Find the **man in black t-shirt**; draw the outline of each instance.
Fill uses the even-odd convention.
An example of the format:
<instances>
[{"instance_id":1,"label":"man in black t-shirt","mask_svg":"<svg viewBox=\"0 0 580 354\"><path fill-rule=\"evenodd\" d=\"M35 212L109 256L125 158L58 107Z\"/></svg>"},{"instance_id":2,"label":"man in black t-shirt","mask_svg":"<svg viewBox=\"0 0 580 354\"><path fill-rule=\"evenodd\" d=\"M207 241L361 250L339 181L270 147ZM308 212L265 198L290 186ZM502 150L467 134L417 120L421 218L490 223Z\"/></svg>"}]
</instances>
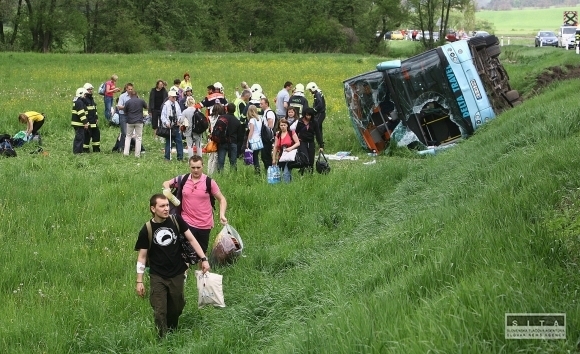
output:
<instances>
[{"instance_id":1,"label":"man in black t-shirt","mask_svg":"<svg viewBox=\"0 0 580 354\"><path fill-rule=\"evenodd\" d=\"M205 273L211 268L201 247L189 230L187 223L179 215L175 215L176 226L169 216L169 200L162 194L154 194L150 200L150 210L154 217L150 220L151 234L151 240L149 236L148 225L144 225L140 231L135 247L138 252L136 290L137 294L141 297L145 297L145 288L143 282L143 276L145 269L145 264L148 258L150 270L150 302L154 312L155 323L161 338L168 332L177 328L179 318L185 305L184 292L185 271L188 269L181 255L183 249L178 236L180 230L185 230L183 233L197 254L202 259L201 270Z\"/></svg>"}]
</instances>

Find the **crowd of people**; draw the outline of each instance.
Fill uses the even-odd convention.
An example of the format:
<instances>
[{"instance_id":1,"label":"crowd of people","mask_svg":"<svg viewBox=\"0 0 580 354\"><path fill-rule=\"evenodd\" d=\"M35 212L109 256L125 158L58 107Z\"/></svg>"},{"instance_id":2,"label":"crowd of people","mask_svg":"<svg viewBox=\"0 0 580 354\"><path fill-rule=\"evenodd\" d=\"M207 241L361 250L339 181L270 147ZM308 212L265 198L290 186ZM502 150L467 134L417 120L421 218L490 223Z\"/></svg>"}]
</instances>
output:
<instances>
[{"instance_id":1,"label":"crowd of people","mask_svg":"<svg viewBox=\"0 0 580 354\"><path fill-rule=\"evenodd\" d=\"M225 97L223 85L219 82L207 86L207 95L198 103L194 98L189 74L185 73L182 80L176 78L170 88L164 80L158 80L150 91L147 102L139 97L133 83L126 83L123 88L117 87L118 76L114 75L98 90L103 97L105 119L107 124L120 126L117 151L129 156L131 144L135 140L135 156L140 157L145 120L150 117L155 139L165 139L164 159L170 161L174 143L177 151L177 160L184 160L184 151L188 154L190 173L163 182L164 194L155 194L150 199L149 207L152 217L140 230L134 250L138 251L136 270L136 292L140 297L145 297L144 275L147 262L150 269L150 303L154 311L155 323L160 337L177 328L179 317L185 305L183 292L188 266L182 258L183 244L188 242L201 261L199 268L206 273L210 268L206 255L211 230L214 226L213 212L215 200L219 201L219 222L227 225L226 211L227 202L216 182L208 176L215 172L224 171L226 156L229 156L230 168L236 170L237 159L251 149L255 172L260 174L262 161L264 169L279 163L286 183L291 180L291 168L296 167L291 160L278 161L286 153L300 151L308 160L299 166L302 173L313 170L316 141L321 152L324 148L323 125L326 115L326 105L323 93L314 82L294 85L287 80L274 99L274 107L259 84L241 83L241 92L236 90L235 99L229 100ZM71 125L74 129L73 155L101 151L101 135L93 84L87 83L76 90L72 103ZM26 136L35 137L46 120L45 114L29 111L19 115L18 120L26 126ZM165 194L171 188L179 188L180 206L174 217L170 215L170 203ZM208 154L207 174L203 173L203 153ZM205 137L216 145L212 151L202 142ZM310 106L305 90L312 94L313 102ZM160 138L162 129L167 136Z\"/></svg>"},{"instance_id":2,"label":"crowd of people","mask_svg":"<svg viewBox=\"0 0 580 354\"><path fill-rule=\"evenodd\" d=\"M214 200L219 201L219 221L225 225L227 202L216 182L209 177L213 172L223 172L228 155L231 170L237 170L237 160L250 150L256 174L279 163L284 181L291 182L291 168L299 166L301 173L313 171L316 142L320 151L324 150L323 125L326 115L326 103L323 93L313 81L305 85L286 81L274 99L274 107L260 85L241 82L241 92L236 90L233 101L226 98L223 85L219 82L207 86L207 94L197 103L194 97L189 74L185 73L182 80L176 78L170 88L164 80L157 80L146 101L139 97L133 83L126 83L123 88L117 87L118 76L113 74L100 90L103 98L106 123L120 126L118 151L129 157L131 142L135 139L135 156L140 157L145 119L150 118L155 140L165 139L164 160L171 161L174 144L177 160L183 161L187 152L190 173L163 182L164 192L172 188L179 188L180 206L175 216L170 218L169 201L164 193L151 196L149 207L153 218L141 228L135 247L138 252L136 271L136 292L140 297L145 297L144 275L147 262L150 268L150 302L153 309L156 326L160 337L177 328L179 317L185 305L183 291L188 266L181 257L182 243L188 243L201 260L200 269L206 273L210 268L206 255L211 230L214 226L213 216ZM87 83L76 90L72 106L71 124L74 129L73 154L101 152L100 130L93 84ZM19 115L19 120L27 125L27 134L37 134L44 121L44 116L33 112ZM306 156L306 161L297 166L290 160L279 161L282 155L293 152ZM203 173L203 154L208 154L207 174ZM312 93L313 103L309 104L305 91ZM212 144L202 143L206 137Z\"/></svg>"},{"instance_id":3,"label":"crowd of people","mask_svg":"<svg viewBox=\"0 0 580 354\"><path fill-rule=\"evenodd\" d=\"M326 115L326 101L321 89L313 81L305 85L286 81L274 99L275 106L270 107L271 102L259 84L248 85L245 81L241 83L241 92L236 89L234 100L226 98L223 85L219 82L207 86L207 95L197 103L194 97L190 75L186 72L182 79L176 78L170 88L164 80L157 80L150 92L147 102L138 96L133 83L126 83L122 89L117 86L118 76L114 75L105 83L102 92L107 123L118 125L120 130L118 150L128 157L133 141L135 148L135 156L139 158L142 148L143 127L146 118L150 118L155 139L165 140L164 159L169 162L172 158L172 151L175 146L177 160L183 161L185 151L189 156L208 154L208 174L224 171L226 155L229 155L230 168L236 171L238 158L243 157L245 150L252 150L253 164L256 174L261 172L261 160L264 170L277 163L281 155L296 149L308 160L300 165L283 163L284 181L291 181L291 168L299 167L301 173L314 170L315 140L320 151L324 150L323 125ZM77 90L73 102L71 124L75 130L73 154L89 153L92 145L92 152L100 152L100 133L93 85L87 83ZM200 113L206 118L207 130L200 132L197 117ZM206 148L203 142L206 137L215 143L213 149ZM312 105L305 95L305 91L312 94ZM296 135L296 140L288 132ZM115 100L117 92L120 96Z\"/></svg>"}]
</instances>

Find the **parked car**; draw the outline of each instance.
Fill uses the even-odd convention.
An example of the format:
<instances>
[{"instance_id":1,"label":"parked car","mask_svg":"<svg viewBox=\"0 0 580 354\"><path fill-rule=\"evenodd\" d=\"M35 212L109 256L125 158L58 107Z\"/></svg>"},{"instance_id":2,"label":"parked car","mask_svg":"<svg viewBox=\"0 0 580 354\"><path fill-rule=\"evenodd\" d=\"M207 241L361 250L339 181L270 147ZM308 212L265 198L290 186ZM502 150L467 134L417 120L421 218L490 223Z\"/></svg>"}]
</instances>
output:
<instances>
[{"instance_id":1,"label":"parked car","mask_svg":"<svg viewBox=\"0 0 580 354\"><path fill-rule=\"evenodd\" d=\"M488 32L484 31L475 31L474 30L472 38L473 37L485 37L491 35Z\"/></svg>"},{"instance_id":2,"label":"parked car","mask_svg":"<svg viewBox=\"0 0 580 354\"><path fill-rule=\"evenodd\" d=\"M558 38L554 32L550 31L539 31L535 37L535 47L544 46L552 46L557 47L558 45Z\"/></svg>"},{"instance_id":3,"label":"parked car","mask_svg":"<svg viewBox=\"0 0 580 354\"><path fill-rule=\"evenodd\" d=\"M391 139L399 146L407 146L414 149L424 146L445 146L470 135L480 126L491 120L498 114L523 102L518 92L510 87L508 74L499 60L501 50L498 37L488 36L456 41L425 52L405 60L394 60L383 62L377 65L375 70L343 81L347 110L356 134L362 147L371 151L382 151L389 146Z\"/></svg>"},{"instance_id":4,"label":"parked car","mask_svg":"<svg viewBox=\"0 0 580 354\"><path fill-rule=\"evenodd\" d=\"M425 39L425 41L428 41L431 37L431 32L427 31L423 32L419 31L417 36L417 40ZM433 41L436 42L439 40L439 32L434 32L433 37Z\"/></svg>"},{"instance_id":5,"label":"parked car","mask_svg":"<svg viewBox=\"0 0 580 354\"><path fill-rule=\"evenodd\" d=\"M454 42L460 39L461 38L457 38L457 34L456 32L451 30L451 31L448 32L446 36L446 40L449 42Z\"/></svg>"},{"instance_id":6,"label":"parked car","mask_svg":"<svg viewBox=\"0 0 580 354\"><path fill-rule=\"evenodd\" d=\"M391 40L403 40L405 37L401 31L393 31L391 35Z\"/></svg>"},{"instance_id":7,"label":"parked car","mask_svg":"<svg viewBox=\"0 0 580 354\"><path fill-rule=\"evenodd\" d=\"M559 36L559 47L566 48L566 47L569 49L574 48L575 44L575 35L577 27L565 25L560 27Z\"/></svg>"}]
</instances>

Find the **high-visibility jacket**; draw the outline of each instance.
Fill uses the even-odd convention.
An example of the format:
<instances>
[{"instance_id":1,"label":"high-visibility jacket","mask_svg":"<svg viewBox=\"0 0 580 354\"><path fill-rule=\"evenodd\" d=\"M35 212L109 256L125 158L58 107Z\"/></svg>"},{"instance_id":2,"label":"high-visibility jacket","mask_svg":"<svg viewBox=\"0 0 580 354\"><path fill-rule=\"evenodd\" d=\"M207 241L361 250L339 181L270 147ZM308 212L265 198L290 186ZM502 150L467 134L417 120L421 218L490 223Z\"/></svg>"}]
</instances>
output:
<instances>
[{"instance_id":1,"label":"high-visibility jacket","mask_svg":"<svg viewBox=\"0 0 580 354\"><path fill-rule=\"evenodd\" d=\"M236 109L234 113L234 116L239 120L243 117L243 113L245 108L247 104L247 102L240 98L237 98L234 102Z\"/></svg>"},{"instance_id":2,"label":"high-visibility jacket","mask_svg":"<svg viewBox=\"0 0 580 354\"><path fill-rule=\"evenodd\" d=\"M225 107L228 103L227 99L224 97L223 93L219 92L215 92L208 95L200 102L201 106L205 107L206 109L206 116L210 117L213 106L217 103L219 103Z\"/></svg>"},{"instance_id":3,"label":"high-visibility jacket","mask_svg":"<svg viewBox=\"0 0 580 354\"><path fill-rule=\"evenodd\" d=\"M72 112L71 125L74 126L84 126L88 121L86 115L86 106L82 98L76 96L73 100Z\"/></svg>"}]
</instances>

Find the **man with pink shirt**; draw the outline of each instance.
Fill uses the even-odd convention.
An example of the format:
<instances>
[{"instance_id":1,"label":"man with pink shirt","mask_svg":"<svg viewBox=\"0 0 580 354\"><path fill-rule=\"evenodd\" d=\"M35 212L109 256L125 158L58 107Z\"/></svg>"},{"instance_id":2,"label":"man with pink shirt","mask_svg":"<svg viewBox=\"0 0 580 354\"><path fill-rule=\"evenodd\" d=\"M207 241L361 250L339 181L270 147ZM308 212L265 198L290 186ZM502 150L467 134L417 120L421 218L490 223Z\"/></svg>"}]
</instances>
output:
<instances>
[{"instance_id":1,"label":"man with pink shirt","mask_svg":"<svg viewBox=\"0 0 580 354\"><path fill-rule=\"evenodd\" d=\"M167 181L163 182L163 188L178 188L178 192L177 197L181 202L178 212L187 223L190 230L202 248L206 253L209 242L209 237L211 230L214 226L213 209L214 200L219 201L219 212L220 222L223 226L228 223L225 214L227 207L227 203L226 199L221 192L216 182L202 173L203 167L203 158L197 155L193 155L189 160L190 173L185 175L179 176ZM187 179L183 183L183 178Z\"/></svg>"}]
</instances>

